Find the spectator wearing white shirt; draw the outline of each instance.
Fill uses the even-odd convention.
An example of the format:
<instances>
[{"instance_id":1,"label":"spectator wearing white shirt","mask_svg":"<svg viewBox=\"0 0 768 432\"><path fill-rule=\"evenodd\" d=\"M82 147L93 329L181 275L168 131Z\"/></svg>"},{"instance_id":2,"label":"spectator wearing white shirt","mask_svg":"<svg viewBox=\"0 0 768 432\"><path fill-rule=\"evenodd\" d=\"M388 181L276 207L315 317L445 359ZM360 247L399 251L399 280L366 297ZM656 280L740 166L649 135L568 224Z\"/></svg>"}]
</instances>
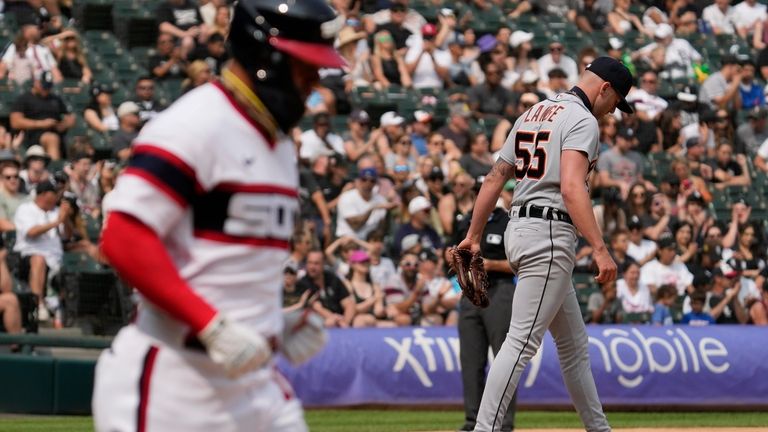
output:
<instances>
[{"instance_id":1,"label":"spectator wearing white shirt","mask_svg":"<svg viewBox=\"0 0 768 432\"><path fill-rule=\"evenodd\" d=\"M572 58L564 54L565 47L558 38L554 37L549 45L549 53L539 58L538 63L541 80L539 84L541 88L545 88L548 81L548 73L553 69L557 68L561 69L567 74L569 85L573 87L578 79L578 69L576 61Z\"/></svg>"},{"instance_id":2,"label":"spectator wearing white shirt","mask_svg":"<svg viewBox=\"0 0 768 432\"><path fill-rule=\"evenodd\" d=\"M664 23L658 25L654 32L654 42L643 47L632 54L632 59L635 60L642 58L649 59L653 50L659 46L663 46L665 49L664 67L669 71L671 78L694 77L694 72L692 63L702 61L702 56L687 40L674 37L674 31L670 25Z\"/></svg>"},{"instance_id":3,"label":"spectator wearing white shirt","mask_svg":"<svg viewBox=\"0 0 768 432\"><path fill-rule=\"evenodd\" d=\"M757 151L756 155L754 159L754 166L763 172L768 174L768 139L766 139L760 146Z\"/></svg>"},{"instance_id":4,"label":"spectator wearing white shirt","mask_svg":"<svg viewBox=\"0 0 768 432\"><path fill-rule=\"evenodd\" d=\"M320 156L327 155L334 153L345 155L344 141L341 136L336 134L331 131L330 116L328 113L322 112L315 115L313 121L313 128L302 133L300 137L300 149L299 154L301 159L313 161Z\"/></svg>"},{"instance_id":5,"label":"spectator wearing white shirt","mask_svg":"<svg viewBox=\"0 0 768 432\"><path fill-rule=\"evenodd\" d=\"M63 252L59 229L64 227L64 223L72 209L66 200L62 201L61 209L56 207L59 196L55 186L49 182L42 182L36 186L36 195L33 201L26 202L20 205L15 214L14 221L17 233L14 251L19 252L21 256L19 276L22 279L28 278L30 289L38 298L38 320L43 321L50 319L50 314L43 301L47 279L49 272L58 272L62 261Z\"/></svg>"},{"instance_id":6,"label":"spectator wearing white shirt","mask_svg":"<svg viewBox=\"0 0 768 432\"><path fill-rule=\"evenodd\" d=\"M9 45L2 57L0 64L0 78L4 78L7 73L11 72L10 78L18 84L22 84L27 81L46 72L51 72L54 83L60 83L63 79L56 60L49 48L40 44L41 32L36 17L31 15L20 23L21 29L15 42ZM18 62L24 63L23 67L19 68ZM23 49L23 54L18 52ZM23 71L23 75L17 75Z\"/></svg>"},{"instance_id":7,"label":"spectator wearing white shirt","mask_svg":"<svg viewBox=\"0 0 768 432\"><path fill-rule=\"evenodd\" d=\"M640 77L640 87L633 90L627 97L627 101L635 104L635 111L639 119L646 122L656 121L664 110L669 106L668 102L657 94L659 76L653 71L647 71Z\"/></svg>"},{"instance_id":8,"label":"spectator wearing white shirt","mask_svg":"<svg viewBox=\"0 0 768 432\"><path fill-rule=\"evenodd\" d=\"M621 301L623 311L629 313L637 313L652 312L654 308L651 296L650 291L646 285L640 283L640 268L636 262L631 262L625 270L623 278L616 281L617 296Z\"/></svg>"},{"instance_id":9,"label":"spectator wearing white shirt","mask_svg":"<svg viewBox=\"0 0 768 432\"><path fill-rule=\"evenodd\" d=\"M418 89L427 88L443 88L444 84L449 80L449 70L452 60L450 53L437 49L435 42L435 37L437 34L437 27L433 24L425 24L421 30L422 40L420 44L416 42L408 51L405 58L406 68L411 75L414 88Z\"/></svg>"},{"instance_id":10,"label":"spectator wearing white shirt","mask_svg":"<svg viewBox=\"0 0 768 432\"><path fill-rule=\"evenodd\" d=\"M639 216L633 214L627 223L627 227L629 231L629 242L627 250L627 254L642 266L654 258L657 249L657 245L654 241L643 238L643 224Z\"/></svg>"},{"instance_id":11,"label":"spectator wearing white shirt","mask_svg":"<svg viewBox=\"0 0 768 432\"><path fill-rule=\"evenodd\" d=\"M715 2L705 8L702 13L703 20L707 22L715 35L724 34L733 34L737 31L735 25L736 17L734 8L730 6L730 0L715 0Z\"/></svg>"},{"instance_id":12,"label":"spectator wearing white shirt","mask_svg":"<svg viewBox=\"0 0 768 432\"><path fill-rule=\"evenodd\" d=\"M377 229L385 220L389 209L394 208L397 204L389 201L374 189L378 179L378 172L374 167L359 169L359 175L355 182L355 187L341 194L337 207L337 222L336 237L348 235L363 241L369 233Z\"/></svg>"},{"instance_id":13,"label":"spectator wearing white shirt","mask_svg":"<svg viewBox=\"0 0 768 432\"><path fill-rule=\"evenodd\" d=\"M754 33L762 28L762 22L768 18L768 14L766 11L766 5L759 3L755 0L745 0L733 7L734 23L736 30L740 37L747 39L748 35Z\"/></svg>"},{"instance_id":14,"label":"spectator wearing white shirt","mask_svg":"<svg viewBox=\"0 0 768 432\"><path fill-rule=\"evenodd\" d=\"M679 296L693 292L693 276L684 264L675 260L676 255L675 240L670 234L663 234L658 241L658 258L642 266L640 277L640 284L646 285L652 294L655 294L656 290L663 285L671 285L676 287Z\"/></svg>"}]
</instances>

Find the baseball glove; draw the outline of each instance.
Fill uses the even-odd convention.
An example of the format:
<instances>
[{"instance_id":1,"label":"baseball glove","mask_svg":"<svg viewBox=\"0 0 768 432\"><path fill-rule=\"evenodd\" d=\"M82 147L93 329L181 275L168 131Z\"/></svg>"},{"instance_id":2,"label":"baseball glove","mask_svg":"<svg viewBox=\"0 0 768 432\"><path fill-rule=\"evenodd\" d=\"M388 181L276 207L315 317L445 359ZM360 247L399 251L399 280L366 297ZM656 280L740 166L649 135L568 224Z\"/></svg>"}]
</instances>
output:
<instances>
[{"instance_id":1,"label":"baseball glove","mask_svg":"<svg viewBox=\"0 0 768 432\"><path fill-rule=\"evenodd\" d=\"M484 262L479 252L474 253L468 249L451 248L451 252L453 259L451 266L453 271L457 276L458 282L463 291L463 295L476 306L484 308L489 305L488 289L489 285L487 274L484 268Z\"/></svg>"}]
</instances>

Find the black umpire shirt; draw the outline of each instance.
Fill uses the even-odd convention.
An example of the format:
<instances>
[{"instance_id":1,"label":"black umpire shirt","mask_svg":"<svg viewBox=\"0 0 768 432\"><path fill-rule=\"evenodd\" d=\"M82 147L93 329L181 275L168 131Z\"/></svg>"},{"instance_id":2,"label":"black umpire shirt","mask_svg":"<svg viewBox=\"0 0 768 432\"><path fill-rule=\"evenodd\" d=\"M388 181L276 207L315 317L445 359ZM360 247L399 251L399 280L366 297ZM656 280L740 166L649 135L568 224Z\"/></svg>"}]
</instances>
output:
<instances>
[{"instance_id":1,"label":"black umpire shirt","mask_svg":"<svg viewBox=\"0 0 768 432\"><path fill-rule=\"evenodd\" d=\"M504 244L504 234L510 219L507 211L501 208L495 208L492 212L486 225L480 242L481 252L483 257L490 260L507 260ZM503 280L511 283L513 274L505 272L488 272L489 282L492 285ZM465 238L471 218L471 215L463 220L459 228L460 238Z\"/></svg>"}]
</instances>

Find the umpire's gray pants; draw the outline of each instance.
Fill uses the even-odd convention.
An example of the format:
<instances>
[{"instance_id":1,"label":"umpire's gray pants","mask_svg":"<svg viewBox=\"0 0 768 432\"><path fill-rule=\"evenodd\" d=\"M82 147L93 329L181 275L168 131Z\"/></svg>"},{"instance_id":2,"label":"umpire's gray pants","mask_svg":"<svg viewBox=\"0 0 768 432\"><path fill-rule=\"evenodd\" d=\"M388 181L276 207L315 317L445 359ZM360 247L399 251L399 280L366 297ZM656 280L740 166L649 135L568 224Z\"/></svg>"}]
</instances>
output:
<instances>
[{"instance_id":1,"label":"umpire's gray pants","mask_svg":"<svg viewBox=\"0 0 768 432\"><path fill-rule=\"evenodd\" d=\"M547 328L552 333L557 349L561 368L568 391L587 431L603 432L611 430L601 406L591 371L588 353L588 339L571 278L575 257L576 229L568 223L534 218L518 218L514 213L505 233L505 247L513 270L518 276L518 282L514 297L509 332L489 372L475 428L476 432L499 432L504 414L516 389L522 373L531 358L537 352Z\"/></svg>"}]
</instances>

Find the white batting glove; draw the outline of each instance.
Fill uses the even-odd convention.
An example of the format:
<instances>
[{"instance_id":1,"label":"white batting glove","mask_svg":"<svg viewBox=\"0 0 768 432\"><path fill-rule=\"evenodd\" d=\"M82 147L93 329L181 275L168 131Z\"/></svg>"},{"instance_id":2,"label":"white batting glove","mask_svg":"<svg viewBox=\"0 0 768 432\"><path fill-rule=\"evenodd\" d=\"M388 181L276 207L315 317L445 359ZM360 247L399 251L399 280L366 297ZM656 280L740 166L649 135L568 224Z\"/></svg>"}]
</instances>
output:
<instances>
[{"instance_id":1,"label":"white batting glove","mask_svg":"<svg viewBox=\"0 0 768 432\"><path fill-rule=\"evenodd\" d=\"M199 339L206 348L209 355L213 362L223 367L230 378L236 378L246 373L260 368L268 362L273 354L267 339L235 322L229 321L218 314L198 335Z\"/></svg>"},{"instance_id":2,"label":"white batting glove","mask_svg":"<svg viewBox=\"0 0 768 432\"><path fill-rule=\"evenodd\" d=\"M299 365L306 362L323 348L327 341L327 333L324 327L323 319L317 314L308 309L299 309L284 313L284 321L283 338L281 346L281 351L286 358L294 365Z\"/></svg>"}]
</instances>

